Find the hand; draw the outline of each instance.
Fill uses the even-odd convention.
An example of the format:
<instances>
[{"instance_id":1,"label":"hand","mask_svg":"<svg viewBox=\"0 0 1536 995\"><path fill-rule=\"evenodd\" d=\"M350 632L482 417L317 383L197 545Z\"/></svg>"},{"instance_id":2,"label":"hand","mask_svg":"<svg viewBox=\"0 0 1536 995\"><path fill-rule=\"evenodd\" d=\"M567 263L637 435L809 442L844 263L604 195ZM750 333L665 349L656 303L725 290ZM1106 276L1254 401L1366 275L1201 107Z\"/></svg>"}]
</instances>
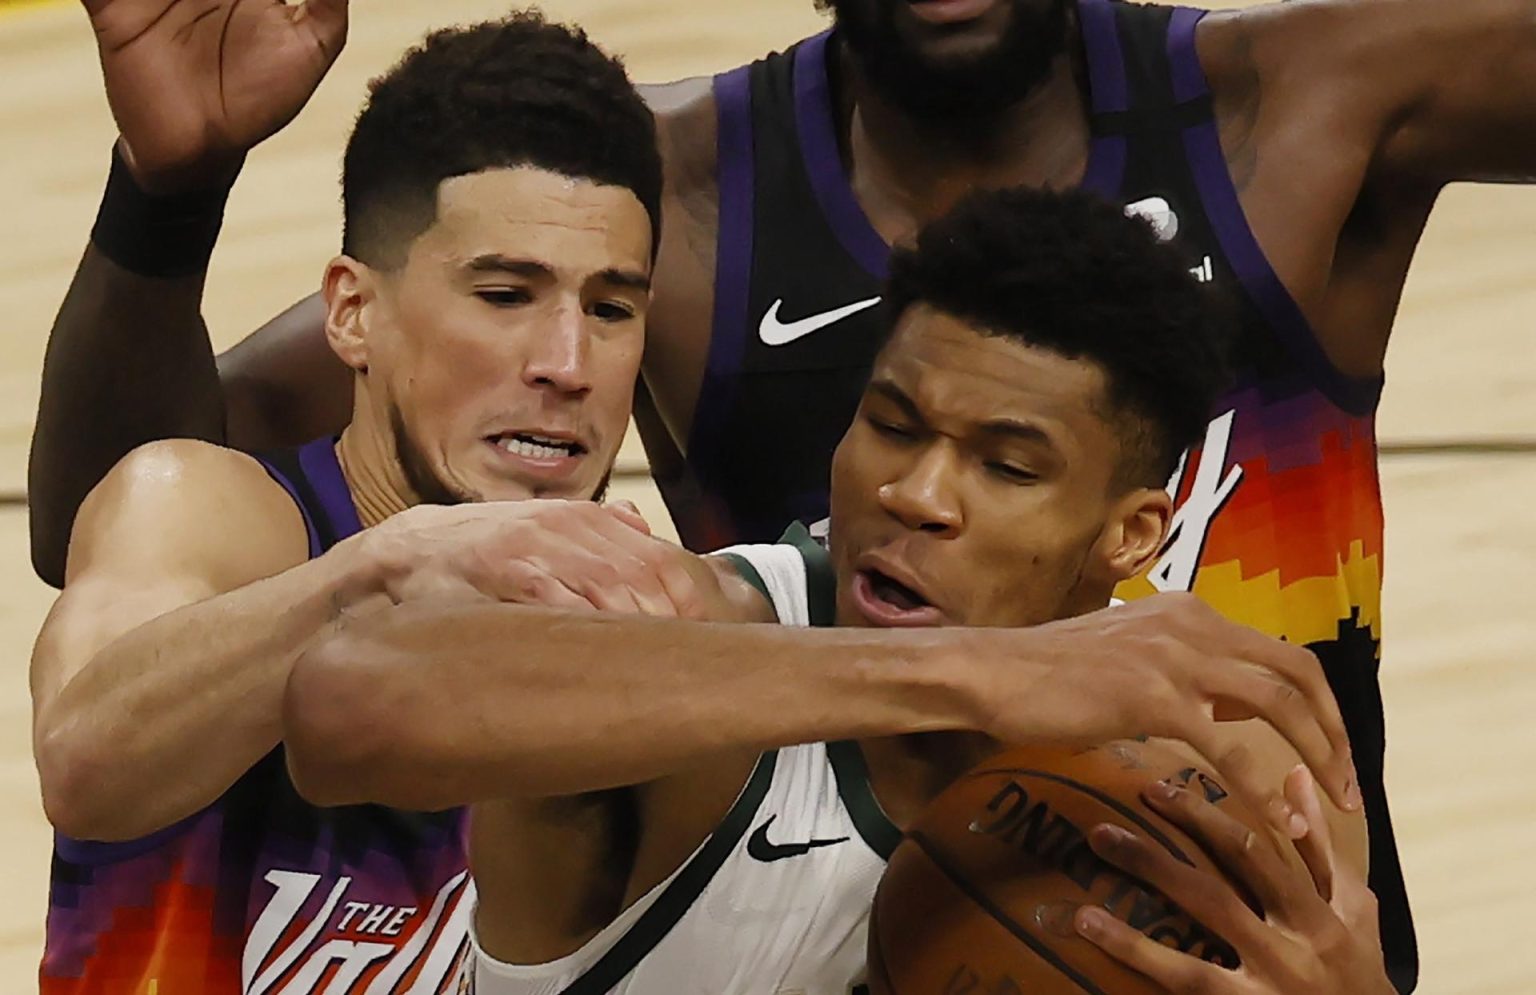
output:
<instances>
[{"instance_id":1,"label":"hand","mask_svg":"<svg viewBox=\"0 0 1536 995\"><path fill-rule=\"evenodd\" d=\"M1019 683L994 649L979 654L990 701L984 730L1004 742L1053 742L1082 745L1147 735L1186 741L1211 762L1233 793L1290 837L1299 836L1306 827L1290 803L1258 766L1250 749L1222 735L1217 723L1260 718L1275 728L1317 774L1332 800L1346 812L1360 809L1360 796L1342 716L1314 654L1225 619L1191 594L1163 594L996 638L1026 640L1025 659L1042 659L1049 664L1044 675ZM1017 643L1001 650L1004 658L1021 654Z\"/></svg>"},{"instance_id":2,"label":"hand","mask_svg":"<svg viewBox=\"0 0 1536 995\"><path fill-rule=\"evenodd\" d=\"M1234 946L1242 965L1235 970L1220 967L1158 943L1095 907L1080 908L1074 920L1080 933L1112 956L1173 992L1206 995L1396 995L1384 967L1375 899L1359 872L1336 863L1327 824L1307 769L1299 766L1286 781L1286 793L1308 824L1308 833L1294 845L1302 861L1287 863L1271 843L1188 789L1162 784L1149 789L1144 797L1157 811L1192 835L1230 875L1256 895L1265 912L1261 919L1225 880L1176 860L1163 847L1112 826L1098 826L1090 833L1090 844L1100 856L1157 889Z\"/></svg>"},{"instance_id":3,"label":"hand","mask_svg":"<svg viewBox=\"0 0 1536 995\"><path fill-rule=\"evenodd\" d=\"M734 620L737 608L724 564L716 565L673 544L652 537L643 517L627 502L603 506L588 502L559 500L526 500L452 506L417 506L362 534L353 552L368 558L383 581L383 591L393 603L435 598L484 599L572 610L600 610L705 620Z\"/></svg>"},{"instance_id":4,"label":"hand","mask_svg":"<svg viewBox=\"0 0 1536 995\"><path fill-rule=\"evenodd\" d=\"M156 193L177 192L211 184L236 168L245 152L287 124L304 105L342 49L347 31L347 0L310 0L294 5L268 0L83 0L97 37L109 103L121 134L123 158L140 185Z\"/></svg>"}]
</instances>

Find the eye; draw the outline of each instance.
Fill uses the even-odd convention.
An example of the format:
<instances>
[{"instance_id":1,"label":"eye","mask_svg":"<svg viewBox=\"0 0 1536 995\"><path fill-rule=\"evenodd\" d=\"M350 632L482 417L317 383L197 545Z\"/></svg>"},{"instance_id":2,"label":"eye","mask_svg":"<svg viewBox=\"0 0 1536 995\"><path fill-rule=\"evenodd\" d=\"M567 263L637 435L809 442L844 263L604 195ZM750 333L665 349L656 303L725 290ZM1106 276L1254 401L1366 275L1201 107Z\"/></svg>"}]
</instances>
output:
<instances>
[{"instance_id":1,"label":"eye","mask_svg":"<svg viewBox=\"0 0 1536 995\"><path fill-rule=\"evenodd\" d=\"M1002 461L990 461L985 464L987 470L1001 479L1016 484L1030 484L1036 482L1039 478L1038 474L1020 466Z\"/></svg>"},{"instance_id":2,"label":"eye","mask_svg":"<svg viewBox=\"0 0 1536 995\"><path fill-rule=\"evenodd\" d=\"M531 294L523 288L476 288L475 295L495 307L513 307L528 303L531 299Z\"/></svg>"},{"instance_id":3,"label":"eye","mask_svg":"<svg viewBox=\"0 0 1536 995\"><path fill-rule=\"evenodd\" d=\"M910 428L873 416L866 415L866 419L876 433L891 439L908 440L915 438L915 433Z\"/></svg>"},{"instance_id":4,"label":"eye","mask_svg":"<svg viewBox=\"0 0 1536 995\"><path fill-rule=\"evenodd\" d=\"M635 312L629 305L612 301L599 301L593 306L592 311L593 316L604 322L622 322L635 317Z\"/></svg>"}]
</instances>

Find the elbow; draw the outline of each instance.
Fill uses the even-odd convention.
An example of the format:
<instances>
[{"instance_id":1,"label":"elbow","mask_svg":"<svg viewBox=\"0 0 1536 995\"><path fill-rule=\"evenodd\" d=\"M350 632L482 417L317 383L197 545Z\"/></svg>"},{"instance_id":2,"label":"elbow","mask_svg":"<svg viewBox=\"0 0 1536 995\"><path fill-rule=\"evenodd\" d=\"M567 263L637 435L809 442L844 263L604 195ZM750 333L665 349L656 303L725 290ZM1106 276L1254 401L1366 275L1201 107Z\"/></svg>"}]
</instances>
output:
<instances>
[{"instance_id":1,"label":"elbow","mask_svg":"<svg viewBox=\"0 0 1536 995\"><path fill-rule=\"evenodd\" d=\"M121 842L137 838L149 830L134 821L134 809L117 803L110 790L116 773L111 769L110 752L90 742L65 724L39 729L34 748L45 816L57 832L72 839L96 842Z\"/></svg>"},{"instance_id":2,"label":"elbow","mask_svg":"<svg viewBox=\"0 0 1536 995\"><path fill-rule=\"evenodd\" d=\"M284 743L289 774L300 795L315 806L332 806L370 802L389 803L377 783L385 761L391 723L377 668L366 663L370 655L361 649L366 640L339 633L321 641L301 655L292 669L285 690L283 710Z\"/></svg>"}]
</instances>

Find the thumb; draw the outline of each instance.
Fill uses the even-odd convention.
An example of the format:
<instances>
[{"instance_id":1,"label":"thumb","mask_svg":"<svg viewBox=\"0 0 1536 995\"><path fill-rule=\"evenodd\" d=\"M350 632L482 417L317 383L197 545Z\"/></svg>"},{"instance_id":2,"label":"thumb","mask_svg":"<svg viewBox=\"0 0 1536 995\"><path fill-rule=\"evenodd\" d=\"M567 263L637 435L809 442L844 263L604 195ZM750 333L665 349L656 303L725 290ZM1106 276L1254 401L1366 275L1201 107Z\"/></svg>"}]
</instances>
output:
<instances>
[{"instance_id":1,"label":"thumb","mask_svg":"<svg viewBox=\"0 0 1536 995\"><path fill-rule=\"evenodd\" d=\"M648 536L652 535L652 531L649 525L635 504L628 500L620 499L608 503L604 506L624 523Z\"/></svg>"},{"instance_id":2,"label":"thumb","mask_svg":"<svg viewBox=\"0 0 1536 995\"><path fill-rule=\"evenodd\" d=\"M328 61L334 61L344 46L348 27L348 0L306 0L303 4L295 8L292 16L296 26L306 26L316 40Z\"/></svg>"}]
</instances>

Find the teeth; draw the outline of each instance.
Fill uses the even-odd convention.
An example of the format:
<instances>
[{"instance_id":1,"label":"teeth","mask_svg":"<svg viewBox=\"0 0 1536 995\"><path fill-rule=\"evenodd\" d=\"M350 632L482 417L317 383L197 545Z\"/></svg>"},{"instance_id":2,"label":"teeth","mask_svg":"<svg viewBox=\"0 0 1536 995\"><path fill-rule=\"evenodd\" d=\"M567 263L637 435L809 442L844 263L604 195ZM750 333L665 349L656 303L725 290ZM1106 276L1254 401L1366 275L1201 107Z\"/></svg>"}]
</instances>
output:
<instances>
[{"instance_id":1,"label":"teeth","mask_svg":"<svg viewBox=\"0 0 1536 995\"><path fill-rule=\"evenodd\" d=\"M575 449L574 444L533 436L504 437L496 443L507 452L528 458L549 459L573 456Z\"/></svg>"}]
</instances>

